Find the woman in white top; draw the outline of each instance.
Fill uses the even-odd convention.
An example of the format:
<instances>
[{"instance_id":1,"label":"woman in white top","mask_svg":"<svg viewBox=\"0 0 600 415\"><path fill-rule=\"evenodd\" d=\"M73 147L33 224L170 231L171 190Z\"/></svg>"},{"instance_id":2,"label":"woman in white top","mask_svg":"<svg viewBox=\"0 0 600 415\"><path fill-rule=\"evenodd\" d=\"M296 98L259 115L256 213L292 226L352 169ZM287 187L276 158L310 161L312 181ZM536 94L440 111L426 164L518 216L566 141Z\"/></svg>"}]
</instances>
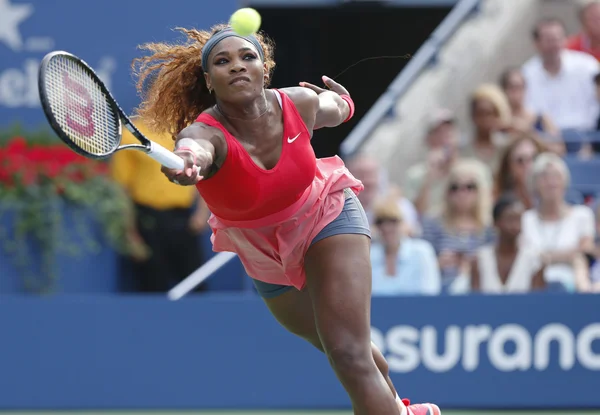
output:
<instances>
[{"instance_id":1,"label":"woman in white top","mask_svg":"<svg viewBox=\"0 0 600 415\"><path fill-rule=\"evenodd\" d=\"M565 201L565 191L570 181L570 175L567 166L559 156L549 153L543 153L536 158L530 173L529 184L538 202L536 207L524 213L522 220L522 234L524 244L538 252L545 267L544 276L547 284L559 284L569 291L588 292L591 287L588 264L584 254L593 252L595 232L595 225L593 212L589 207L582 205L569 206Z\"/></svg>"},{"instance_id":2,"label":"woman in white top","mask_svg":"<svg viewBox=\"0 0 600 415\"><path fill-rule=\"evenodd\" d=\"M489 294L512 293L524 293L536 289L544 288L543 269L538 255L525 247L519 247L519 237L521 230L521 222L524 209L522 202L515 195L504 195L496 203L493 210L493 218L497 236L496 243L492 245L488 245L478 250L476 259L473 265L471 277L471 290Z\"/></svg>"}]
</instances>

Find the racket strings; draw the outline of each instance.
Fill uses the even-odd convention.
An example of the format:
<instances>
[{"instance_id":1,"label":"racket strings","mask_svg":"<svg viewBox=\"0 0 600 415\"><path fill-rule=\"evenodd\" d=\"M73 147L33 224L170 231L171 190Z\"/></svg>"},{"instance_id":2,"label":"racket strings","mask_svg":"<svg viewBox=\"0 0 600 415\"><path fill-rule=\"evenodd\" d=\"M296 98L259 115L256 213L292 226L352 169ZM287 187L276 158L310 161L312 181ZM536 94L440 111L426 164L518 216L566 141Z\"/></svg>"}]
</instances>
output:
<instances>
[{"instance_id":1,"label":"racket strings","mask_svg":"<svg viewBox=\"0 0 600 415\"><path fill-rule=\"evenodd\" d=\"M120 142L119 125L119 118L109 103L109 99L95 81L79 63L67 57L59 55L53 58L47 67L44 81L51 110L57 123L70 140L82 150L92 155L101 156L109 154L117 148Z\"/></svg>"}]
</instances>

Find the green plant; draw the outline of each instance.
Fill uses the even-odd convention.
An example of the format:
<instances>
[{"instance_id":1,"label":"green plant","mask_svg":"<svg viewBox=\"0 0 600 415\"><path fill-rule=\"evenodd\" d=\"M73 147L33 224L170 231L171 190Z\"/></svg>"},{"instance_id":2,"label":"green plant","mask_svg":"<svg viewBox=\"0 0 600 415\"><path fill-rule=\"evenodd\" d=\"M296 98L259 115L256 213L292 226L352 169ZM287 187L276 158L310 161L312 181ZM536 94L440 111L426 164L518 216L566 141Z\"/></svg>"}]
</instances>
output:
<instances>
[{"instance_id":1,"label":"green plant","mask_svg":"<svg viewBox=\"0 0 600 415\"><path fill-rule=\"evenodd\" d=\"M78 255L97 251L102 241L97 240L90 231L90 219L97 222L102 230L104 239L119 253L128 254L135 248L127 236L130 215L125 214L130 208L130 201L119 185L112 181L108 173L108 166L105 162L88 160L73 152L52 134L43 130L29 134L17 127L0 133L0 220L6 215L14 215L11 228L0 228L0 239L3 249L14 259L15 265L24 278L25 287L32 292L46 293L54 290L56 281L56 258L58 254ZM75 234L84 242L69 240L63 230L66 225L64 213L69 211ZM38 270L33 267L30 260L32 253L37 251L40 258Z\"/></svg>"}]
</instances>

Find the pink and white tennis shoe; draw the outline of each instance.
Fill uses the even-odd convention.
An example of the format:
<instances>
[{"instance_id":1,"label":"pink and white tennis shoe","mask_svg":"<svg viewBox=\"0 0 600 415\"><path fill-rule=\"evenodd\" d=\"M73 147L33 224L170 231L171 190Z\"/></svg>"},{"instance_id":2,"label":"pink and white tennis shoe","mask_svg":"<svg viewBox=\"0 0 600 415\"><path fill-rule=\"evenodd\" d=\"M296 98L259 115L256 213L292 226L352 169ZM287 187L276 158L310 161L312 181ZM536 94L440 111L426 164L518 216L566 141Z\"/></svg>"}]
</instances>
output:
<instances>
[{"instance_id":1,"label":"pink and white tennis shoe","mask_svg":"<svg viewBox=\"0 0 600 415\"><path fill-rule=\"evenodd\" d=\"M402 399L402 405L399 404L401 408L401 415L441 415L441 411L437 405L429 403L421 404L415 404L411 405L409 399Z\"/></svg>"}]
</instances>

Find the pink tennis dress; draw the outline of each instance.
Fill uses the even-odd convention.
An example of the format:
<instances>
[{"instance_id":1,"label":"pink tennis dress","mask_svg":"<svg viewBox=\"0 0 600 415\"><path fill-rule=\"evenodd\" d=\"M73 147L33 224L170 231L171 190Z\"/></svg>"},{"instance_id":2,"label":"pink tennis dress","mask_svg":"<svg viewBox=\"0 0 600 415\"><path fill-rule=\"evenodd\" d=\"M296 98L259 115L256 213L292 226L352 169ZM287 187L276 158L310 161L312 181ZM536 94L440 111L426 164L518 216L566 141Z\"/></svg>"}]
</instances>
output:
<instances>
[{"instance_id":1,"label":"pink tennis dress","mask_svg":"<svg viewBox=\"0 0 600 415\"><path fill-rule=\"evenodd\" d=\"M274 90L282 108L284 125L282 151L279 162L274 168L267 170L258 167L238 140L233 137L221 124L208 114L201 114L196 120L223 131L227 144L227 154L224 164L213 177L198 183L197 188L213 214L208 221L213 233L211 238L214 252L227 251L237 253L250 277L267 283L290 286L301 289L305 286L304 258L312 240L326 226L340 215L345 203L344 189L349 188L357 195L363 188L362 183L352 176L338 156L316 160L310 141L310 133L291 99L284 93Z\"/></svg>"}]
</instances>

